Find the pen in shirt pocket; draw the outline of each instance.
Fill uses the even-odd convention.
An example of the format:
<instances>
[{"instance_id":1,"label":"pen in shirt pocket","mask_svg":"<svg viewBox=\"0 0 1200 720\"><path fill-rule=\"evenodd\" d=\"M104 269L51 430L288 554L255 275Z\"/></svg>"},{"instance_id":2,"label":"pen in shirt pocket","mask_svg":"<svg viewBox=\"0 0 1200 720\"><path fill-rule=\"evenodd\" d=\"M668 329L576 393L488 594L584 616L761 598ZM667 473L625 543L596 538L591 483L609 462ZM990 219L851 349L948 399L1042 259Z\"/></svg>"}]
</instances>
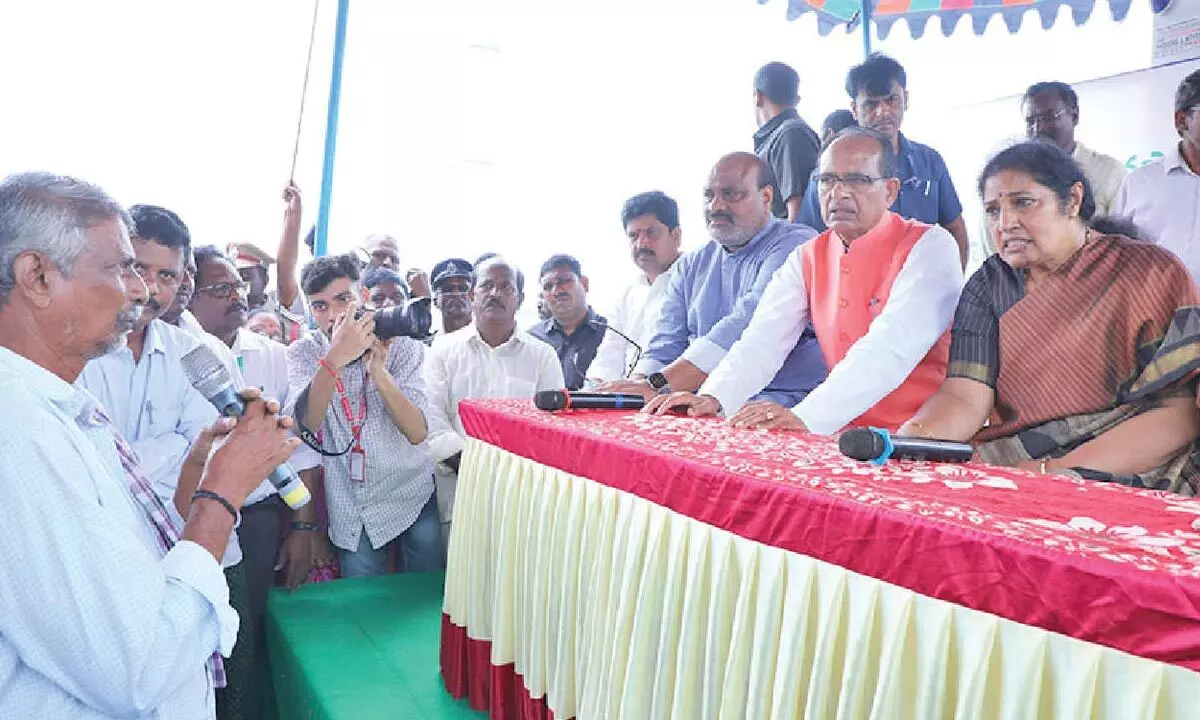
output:
<instances>
[{"instance_id":1,"label":"pen in shirt pocket","mask_svg":"<svg viewBox=\"0 0 1200 720\"><path fill-rule=\"evenodd\" d=\"M148 423L152 426L154 425L153 412L154 410L151 401L147 400L145 404L145 409L147 417Z\"/></svg>"}]
</instances>

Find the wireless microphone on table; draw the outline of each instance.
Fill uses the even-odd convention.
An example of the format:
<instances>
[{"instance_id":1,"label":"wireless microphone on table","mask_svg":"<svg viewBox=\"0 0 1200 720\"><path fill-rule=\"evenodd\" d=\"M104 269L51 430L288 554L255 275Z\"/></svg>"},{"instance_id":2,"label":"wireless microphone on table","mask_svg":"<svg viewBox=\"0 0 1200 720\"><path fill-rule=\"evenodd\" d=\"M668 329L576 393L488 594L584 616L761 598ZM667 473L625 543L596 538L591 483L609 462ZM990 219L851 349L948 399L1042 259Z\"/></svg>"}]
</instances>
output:
<instances>
[{"instance_id":1,"label":"wireless microphone on table","mask_svg":"<svg viewBox=\"0 0 1200 720\"><path fill-rule=\"evenodd\" d=\"M936 462L969 462L975 453L973 447L965 443L891 435L887 430L875 428L857 428L845 431L839 438L839 449L846 456L856 460L882 464L889 459L926 460Z\"/></svg>"},{"instance_id":2,"label":"wireless microphone on table","mask_svg":"<svg viewBox=\"0 0 1200 720\"><path fill-rule=\"evenodd\" d=\"M635 394L583 393L564 390L537 391L534 397L535 406L541 410L550 411L558 411L566 409L639 409L645 406L645 401L643 397Z\"/></svg>"}]
</instances>

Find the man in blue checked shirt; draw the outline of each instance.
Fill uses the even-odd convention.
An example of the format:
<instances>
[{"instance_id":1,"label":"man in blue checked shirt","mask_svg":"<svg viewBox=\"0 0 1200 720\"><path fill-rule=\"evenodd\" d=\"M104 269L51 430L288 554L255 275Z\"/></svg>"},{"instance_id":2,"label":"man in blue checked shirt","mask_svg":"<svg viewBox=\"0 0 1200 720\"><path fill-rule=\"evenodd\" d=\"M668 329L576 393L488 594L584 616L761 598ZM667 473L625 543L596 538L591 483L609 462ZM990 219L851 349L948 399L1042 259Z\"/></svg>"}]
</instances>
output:
<instances>
[{"instance_id":1,"label":"man in blue checked shirt","mask_svg":"<svg viewBox=\"0 0 1200 720\"><path fill-rule=\"evenodd\" d=\"M851 100L851 109L858 124L878 131L891 140L899 162L900 191L897 199L890 209L903 217L941 226L949 231L959 245L961 260L965 268L969 252L968 237L961 204L944 161L935 149L907 139L900 131L909 98L904 68L892 58L876 53L848 72L845 88ZM820 231L825 231L815 183L809 183L798 220Z\"/></svg>"},{"instance_id":2,"label":"man in blue checked shirt","mask_svg":"<svg viewBox=\"0 0 1200 720\"><path fill-rule=\"evenodd\" d=\"M675 262L654 334L633 378L602 384L602 391L638 393L649 399L661 393L696 390L717 366L748 325L767 283L791 252L817 234L808 226L783 222L771 216L774 180L770 164L751 153L733 153L722 158L711 171L705 191L707 225L712 241ZM796 404L824 379L826 371L822 355L811 329L806 330L778 373L757 398Z\"/></svg>"}]
</instances>

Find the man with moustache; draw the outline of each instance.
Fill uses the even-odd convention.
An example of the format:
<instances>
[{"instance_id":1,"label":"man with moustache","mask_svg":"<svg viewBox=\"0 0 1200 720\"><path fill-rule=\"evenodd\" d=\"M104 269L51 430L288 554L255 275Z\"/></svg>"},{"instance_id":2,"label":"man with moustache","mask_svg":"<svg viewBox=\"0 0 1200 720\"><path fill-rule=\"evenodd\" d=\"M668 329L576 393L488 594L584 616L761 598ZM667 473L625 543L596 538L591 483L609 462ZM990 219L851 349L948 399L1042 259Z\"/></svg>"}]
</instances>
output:
<instances>
[{"instance_id":1,"label":"man with moustache","mask_svg":"<svg viewBox=\"0 0 1200 720\"><path fill-rule=\"evenodd\" d=\"M394 237L384 234L372 234L366 238L360 246L359 255L365 262L365 269L373 269L381 267L399 272L400 260L397 241Z\"/></svg>"},{"instance_id":2,"label":"man with moustache","mask_svg":"<svg viewBox=\"0 0 1200 720\"><path fill-rule=\"evenodd\" d=\"M876 130L890 139L898 161L898 172L901 182L899 193L891 210L903 217L932 225L941 225L954 236L960 248L961 264L965 267L969 254L969 241L960 201L945 163L937 150L910 140L902 134L901 127L909 102L906 71L896 60L875 52L861 64L854 67L848 72L845 86L851 102L851 108L858 125ZM815 183L809 183L800 215L800 221L821 231L827 229L822 217L818 190Z\"/></svg>"},{"instance_id":3,"label":"man with moustache","mask_svg":"<svg viewBox=\"0 0 1200 720\"><path fill-rule=\"evenodd\" d=\"M429 396L430 450L438 464L438 503L444 535L449 538L458 466L466 435L458 411L459 401L469 398L507 397L532 397L536 391L560 389L564 386L563 373L557 356L551 346L516 328L516 313L524 299L524 278L522 272L500 257L494 256L477 264L468 298L474 311L474 323L458 332L444 336L427 354L423 375Z\"/></svg>"},{"instance_id":4,"label":"man with moustache","mask_svg":"<svg viewBox=\"0 0 1200 720\"><path fill-rule=\"evenodd\" d=\"M473 277L473 265L462 258L452 258L441 261L433 267L432 277L433 305L440 312L442 326L441 332L435 335L433 342L437 343L442 338L471 324L472 318L472 311L469 298Z\"/></svg>"},{"instance_id":5,"label":"man with moustache","mask_svg":"<svg viewBox=\"0 0 1200 720\"><path fill-rule=\"evenodd\" d=\"M895 158L887 137L868 128L844 130L822 153L817 181L828 231L791 253L765 290L748 328L697 393L677 393L652 400L644 411L660 413L686 408L691 416L724 414L735 427L777 428L831 435L848 426L874 426L896 431L941 385L947 369L950 338L948 331L963 283L956 242L945 229L902 218L888 210L899 190ZM830 371L827 380L793 407L766 400L746 402L777 372L792 347L811 323Z\"/></svg>"},{"instance_id":6,"label":"man with moustache","mask_svg":"<svg viewBox=\"0 0 1200 720\"><path fill-rule=\"evenodd\" d=\"M213 688L224 672L218 654L229 654L239 625L218 565L244 495L290 453L295 444L272 406L248 396L247 413L234 424L226 421L207 428L185 462L178 486L203 490L164 503L142 471L137 454L93 395L73 386L86 363L129 348L124 337L133 331L148 291L139 274L168 287L182 268L177 247L150 248L138 261L128 235L132 222L124 210L99 188L75 179L31 172L0 181L0 391L8 410L0 419L6 451L0 454L0 492L3 496L5 533L0 534L0 565L9 572L0 601L0 651L4 680L0 685L0 718L155 718L159 720L210 720L214 717ZM156 358L158 342L152 332L138 344L141 364ZM145 224L141 243L159 245ZM225 440L209 459L214 439Z\"/></svg>"},{"instance_id":7,"label":"man with moustache","mask_svg":"<svg viewBox=\"0 0 1200 720\"><path fill-rule=\"evenodd\" d=\"M236 386L258 388L267 397L286 405L290 391L286 347L245 327L250 286L232 260L212 245L196 248L194 255L196 288L191 304L191 314L208 335L218 340L225 355L233 357L237 370L234 380ZM279 553L284 518L289 514L272 483L265 479L246 499L237 533L244 558L243 568L248 596L249 620L246 627L252 639L255 657L265 657L266 641L264 620L268 591L274 584L274 570ZM250 685L247 702L254 718L264 711L262 694L257 686Z\"/></svg>"},{"instance_id":8,"label":"man with moustache","mask_svg":"<svg viewBox=\"0 0 1200 720\"><path fill-rule=\"evenodd\" d=\"M579 261L569 255L557 254L548 259L541 268L540 281L543 297L552 317L542 321L529 330L530 334L554 348L560 360L567 389L578 390L584 387L589 369L607 329L607 319L595 313L587 302L588 278L583 274Z\"/></svg>"},{"instance_id":9,"label":"man with moustache","mask_svg":"<svg viewBox=\"0 0 1200 720\"><path fill-rule=\"evenodd\" d=\"M172 506L185 460L201 432L219 417L213 405L193 388L181 364L182 357L200 341L187 331L166 324L157 317L171 305L184 271L184 257L191 254L190 233L177 215L166 208L140 204L129 209L133 224L131 239L135 255L135 269L147 287L147 297L143 311L123 346L87 363L76 384L95 395L139 459L140 464L161 503ZM249 703L255 703L255 667L252 624L247 617L238 630L242 639L227 664L228 684L218 692L217 707L220 720L254 717L241 711ZM236 533L229 533L221 560L229 587L229 602L244 616L249 609L243 552Z\"/></svg>"},{"instance_id":10,"label":"man with moustache","mask_svg":"<svg viewBox=\"0 0 1200 720\"><path fill-rule=\"evenodd\" d=\"M96 396L139 457L141 466L153 484L158 495L168 503L173 496L181 467L190 447L203 428L215 422L217 411L191 386L180 364L181 357L198 343L190 334L160 321L157 317L172 304L184 271L184 257L191 254L189 233L176 214L162 207L138 204L129 209L132 220L131 239L135 255L135 269L148 289L146 303L124 345L88 363L76 384ZM232 545L233 556L241 556Z\"/></svg>"},{"instance_id":11,"label":"man with moustache","mask_svg":"<svg viewBox=\"0 0 1200 720\"><path fill-rule=\"evenodd\" d=\"M190 334L211 350L218 358L234 380L235 387L240 389L245 387L236 359L228 347L214 336L207 332L188 308L194 293L196 272L194 253L189 251L185 259L185 271L181 277L174 301L159 317L164 323L181 329Z\"/></svg>"},{"instance_id":12,"label":"man with moustache","mask_svg":"<svg viewBox=\"0 0 1200 720\"><path fill-rule=\"evenodd\" d=\"M659 394L697 390L744 332L772 275L795 249L816 235L808 226L778 221L771 213L773 191L772 172L767 162L750 153L732 153L720 159L711 171L705 190L707 224L712 241L680 258L672 271L653 338L632 379L602 384L604 391L637 393L649 400ZM766 384L759 396L790 407L798 403L825 378L825 369L819 346L808 329L791 349L775 377Z\"/></svg>"},{"instance_id":13,"label":"man with moustache","mask_svg":"<svg viewBox=\"0 0 1200 720\"><path fill-rule=\"evenodd\" d=\"M639 272L634 280L624 289L608 319L609 327L597 351L596 357L588 371L588 376L601 382L623 379L630 374L652 339L661 309L670 269L679 257L682 239L677 202L658 190L637 195L625 202L621 214L622 226L628 238L631 257Z\"/></svg>"}]
</instances>

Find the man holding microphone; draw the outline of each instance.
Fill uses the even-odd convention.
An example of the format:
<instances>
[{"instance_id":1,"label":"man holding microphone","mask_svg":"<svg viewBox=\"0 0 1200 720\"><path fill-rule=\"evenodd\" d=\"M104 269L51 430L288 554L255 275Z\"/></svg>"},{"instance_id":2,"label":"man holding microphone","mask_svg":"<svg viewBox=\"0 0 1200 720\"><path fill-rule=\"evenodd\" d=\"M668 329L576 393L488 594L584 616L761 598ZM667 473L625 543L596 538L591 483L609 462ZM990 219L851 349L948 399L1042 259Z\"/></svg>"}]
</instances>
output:
<instances>
[{"instance_id":1,"label":"man holding microphone","mask_svg":"<svg viewBox=\"0 0 1200 720\"><path fill-rule=\"evenodd\" d=\"M136 272L127 212L99 188L73 178L31 172L0 181L0 388L8 404L0 419L0 492L4 496L5 532L0 535L0 561L7 574L0 588L0 717L211 719L215 714L213 687L224 679L221 657L230 654L239 626L219 564L245 496L296 447L275 404L252 399L243 418L222 421L205 432L183 466L180 486L200 488L191 496L186 519L155 495L132 450L91 394L72 386L87 362L122 344L147 298L146 287ZM208 460L209 443L223 437L222 447Z\"/></svg>"}]
</instances>

